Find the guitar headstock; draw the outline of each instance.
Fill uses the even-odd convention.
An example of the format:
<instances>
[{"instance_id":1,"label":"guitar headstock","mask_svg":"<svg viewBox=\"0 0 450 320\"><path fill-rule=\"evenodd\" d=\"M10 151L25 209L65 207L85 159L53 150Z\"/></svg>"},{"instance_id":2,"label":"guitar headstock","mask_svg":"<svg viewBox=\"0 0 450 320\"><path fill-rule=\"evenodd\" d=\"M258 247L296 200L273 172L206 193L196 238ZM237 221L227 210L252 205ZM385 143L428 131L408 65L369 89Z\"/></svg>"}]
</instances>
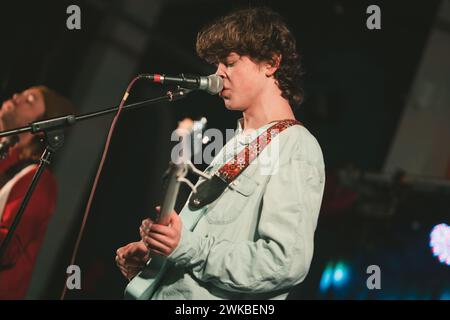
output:
<instances>
[{"instance_id":1,"label":"guitar headstock","mask_svg":"<svg viewBox=\"0 0 450 320\"><path fill-rule=\"evenodd\" d=\"M206 126L207 121L204 117L199 120L194 121L190 118L186 118L179 122L177 128L174 133L175 136L172 136L172 141L179 141L179 144L173 148L171 156L171 161L177 165L184 164L188 163L193 155L195 156L198 152L201 152L202 140L203 132Z\"/></svg>"}]
</instances>

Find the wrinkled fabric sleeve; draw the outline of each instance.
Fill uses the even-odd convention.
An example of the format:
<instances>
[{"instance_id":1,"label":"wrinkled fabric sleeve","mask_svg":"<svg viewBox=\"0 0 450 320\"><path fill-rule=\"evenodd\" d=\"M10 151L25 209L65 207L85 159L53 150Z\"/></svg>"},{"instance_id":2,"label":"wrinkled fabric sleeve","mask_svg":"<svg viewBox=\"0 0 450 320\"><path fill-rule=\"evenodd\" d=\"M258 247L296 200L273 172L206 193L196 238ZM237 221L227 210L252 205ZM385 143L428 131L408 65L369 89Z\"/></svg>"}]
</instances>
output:
<instances>
[{"instance_id":1,"label":"wrinkled fabric sleeve","mask_svg":"<svg viewBox=\"0 0 450 320\"><path fill-rule=\"evenodd\" d=\"M211 236L201 236L184 228L178 245L168 258L176 266L185 267L198 280L212 283L216 286L228 291L246 293L262 293L277 290L285 290L303 281L308 272L313 253L314 233L321 204L325 179L323 159L319 145L314 139L305 144L300 140L284 159L281 155L278 172L270 177L263 196L259 222L257 227L255 241L242 241L236 242Z\"/></svg>"},{"instance_id":2,"label":"wrinkled fabric sleeve","mask_svg":"<svg viewBox=\"0 0 450 320\"><path fill-rule=\"evenodd\" d=\"M24 263L29 264L34 260L38 252L36 247L33 242L39 240L39 243L43 240L48 222L56 204L56 183L49 170L45 170L31 198L19 224L14 233L5 255L0 262L0 267L5 268L14 266L21 257L26 258ZM11 191L0 222L0 243L4 240L17 213L28 188L37 169L35 168L22 177L14 186Z\"/></svg>"}]
</instances>

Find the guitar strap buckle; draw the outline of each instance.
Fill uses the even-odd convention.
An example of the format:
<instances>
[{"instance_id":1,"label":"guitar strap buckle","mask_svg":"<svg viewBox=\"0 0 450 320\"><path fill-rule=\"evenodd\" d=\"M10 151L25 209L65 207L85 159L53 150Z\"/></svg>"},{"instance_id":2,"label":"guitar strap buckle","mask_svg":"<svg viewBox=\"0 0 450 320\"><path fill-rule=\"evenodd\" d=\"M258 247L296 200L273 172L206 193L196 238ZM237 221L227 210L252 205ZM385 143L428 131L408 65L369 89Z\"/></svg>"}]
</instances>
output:
<instances>
[{"instance_id":1,"label":"guitar strap buckle","mask_svg":"<svg viewBox=\"0 0 450 320\"><path fill-rule=\"evenodd\" d=\"M213 202L220 197L220 195L224 192L228 185L228 183L221 178L215 173L210 179L206 180L201 183L196 187L197 191L196 193L192 193L191 197L190 197L188 205L190 210L198 210L207 205Z\"/></svg>"}]
</instances>

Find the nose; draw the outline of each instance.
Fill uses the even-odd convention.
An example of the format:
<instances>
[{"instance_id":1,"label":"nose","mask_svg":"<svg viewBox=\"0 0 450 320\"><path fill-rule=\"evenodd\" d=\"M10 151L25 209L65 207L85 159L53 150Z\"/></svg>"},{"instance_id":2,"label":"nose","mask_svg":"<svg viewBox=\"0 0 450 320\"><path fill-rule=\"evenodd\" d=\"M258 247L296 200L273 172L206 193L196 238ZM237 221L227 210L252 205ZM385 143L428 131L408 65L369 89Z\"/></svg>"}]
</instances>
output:
<instances>
[{"instance_id":1,"label":"nose","mask_svg":"<svg viewBox=\"0 0 450 320\"><path fill-rule=\"evenodd\" d=\"M23 103L24 99L24 95L21 93L15 93L14 95L13 93L12 99L11 99L14 104L17 105L21 105L19 104Z\"/></svg>"},{"instance_id":2,"label":"nose","mask_svg":"<svg viewBox=\"0 0 450 320\"><path fill-rule=\"evenodd\" d=\"M223 63L219 63L217 69L215 73L216 75L221 77L224 78L226 77L225 69L226 69L224 64Z\"/></svg>"}]
</instances>

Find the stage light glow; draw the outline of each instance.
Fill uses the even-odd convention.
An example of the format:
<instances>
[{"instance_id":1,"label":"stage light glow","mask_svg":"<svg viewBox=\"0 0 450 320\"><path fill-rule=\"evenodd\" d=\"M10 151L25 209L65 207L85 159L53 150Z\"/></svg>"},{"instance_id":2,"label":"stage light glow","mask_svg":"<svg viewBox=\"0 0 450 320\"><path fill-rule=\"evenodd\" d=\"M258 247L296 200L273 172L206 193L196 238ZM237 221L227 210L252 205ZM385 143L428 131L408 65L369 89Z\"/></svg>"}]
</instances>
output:
<instances>
[{"instance_id":1,"label":"stage light glow","mask_svg":"<svg viewBox=\"0 0 450 320\"><path fill-rule=\"evenodd\" d=\"M324 293L328 291L330 287L334 287L335 289L339 289L348 283L350 270L348 264L341 261L337 262L338 263L330 262L328 263L323 271L319 286L320 293Z\"/></svg>"},{"instance_id":2,"label":"stage light glow","mask_svg":"<svg viewBox=\"0 0 450 320\"><path fill-rule=\"evenodd\" d=\"M344 278L344 274L343 270L339 269L335 271L334 276L334 280L335 282L339 282Z\"/></svg>"},{"instance_id":3,"label":"stage light glow","mask_svg":"<svg viewBox=\"0 0 450 320\"><path fill-rule=\"evenodd\" d=\"M333 267L332 263L328 263L323 273L321 278L319 287L321 292L323 293L327 291L330 286L332 282L333 274Z\"/></svg>"},{"instance_id":4,"label":"stage light glow","mask_svg":"<svg viewBox=\"0 0 450 320\"><path fill-rule=\"evenodd\" d=\"M448 291L444 291L441 295L439 299L442 300L450 300L450 290L446 290Z\"/></svg>"},{"instance_id":5,"label":"stage light glow","mask_svg":"<svg viewBox=\"0 0 450 320\"><path fill-rule=\"evenodd\" d=\"M344 263L342 262L338 262L340 263L337 263L334 269L333 277L333 281L334 285L338 287L344 285L347 281L349 277L349 270L348 266Z\"/></svg>"},{"instance_id":6,"label":"stage light glow","mask_svg":"<svg viewBox=\"0 0 450 320\"><path fill-rule=\"evenodd\" d=\"M433 255L438 258L440 262L450 267L450 228L447 224L443 223L435 226L432 230L430 234L430 242L429 244L432 250Z\"/></svg>"}]
</instances>

